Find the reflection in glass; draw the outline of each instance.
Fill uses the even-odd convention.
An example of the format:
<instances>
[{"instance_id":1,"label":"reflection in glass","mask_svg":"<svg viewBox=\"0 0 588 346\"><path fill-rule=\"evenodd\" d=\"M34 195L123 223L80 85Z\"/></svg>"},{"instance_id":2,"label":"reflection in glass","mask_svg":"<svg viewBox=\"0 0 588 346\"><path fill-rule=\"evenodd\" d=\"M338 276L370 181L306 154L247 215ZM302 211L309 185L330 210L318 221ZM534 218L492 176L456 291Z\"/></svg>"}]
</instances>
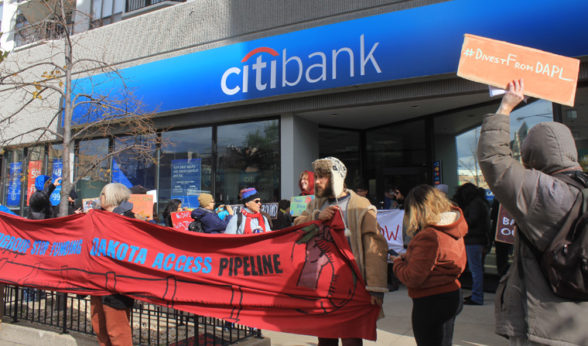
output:
<instances>
[{"instance_id":1,"label":"reflection in glass","mask_svg":"<svg viewBox=\"0 0 588 346\"><path fill-rule=\"evenodd\" d=\"M255 187L260 194L263 202L275 202L279 200L280 157L279 132L279 120L269 120L265 121L218 126L218 154L216 184L216 193L217 201L227 203L239 203L238 193L241 188L248 187Z\"/></svg>"},{"instance_id":2,"label":"reflection in glass","mask_svg":"<svg viewBox=\"0 0 588 346\"><path fill-rule=\"evenodd\" d=\"M115 139L114 144L114 152L119 154L114 155L113 160L112 182L121 183L129 188L138 185L144 186L147 190L155 190L155 179L156 165L155 149L156 136L137 136L135 137L120 137Z\"/></svg>"},{"instance_id":3,"label":"reflection in glass","mask_svg":"<svg viewBox=\"0 0 588 346\"><path fill-rule=\"evenodd\" d=\"M94 140L83 141L79 143L79 152L76 158L76 175L79 179L76 188L79 198L95 198L99 197L100 191L110 180L110 175L109 160L105 159L108 154L108 139L98 139Z\"/></svg>"}]
</instances>

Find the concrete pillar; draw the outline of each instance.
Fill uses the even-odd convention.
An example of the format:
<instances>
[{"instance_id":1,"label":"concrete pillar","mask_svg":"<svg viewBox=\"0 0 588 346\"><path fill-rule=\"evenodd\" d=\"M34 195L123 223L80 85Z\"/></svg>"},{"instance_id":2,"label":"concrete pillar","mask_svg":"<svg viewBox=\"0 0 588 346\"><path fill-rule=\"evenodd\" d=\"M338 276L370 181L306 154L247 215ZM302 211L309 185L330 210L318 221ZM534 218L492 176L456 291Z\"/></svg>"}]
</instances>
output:
<instances>
[{"instance_id":1,"label":"concrete pillar","mask_svg":"<svg viewBox=\"0 0 588 346\"><path fill-rule=\"evenodd\" d=\"M318 158L319 149L318 140L318 124L303 119L291 113L281 114L281 127L280 131L281 137L281 198L286 199L299 194L298 179L300 172L304 170L311 170L311 162Z\"/></svg>"}]
</instances>

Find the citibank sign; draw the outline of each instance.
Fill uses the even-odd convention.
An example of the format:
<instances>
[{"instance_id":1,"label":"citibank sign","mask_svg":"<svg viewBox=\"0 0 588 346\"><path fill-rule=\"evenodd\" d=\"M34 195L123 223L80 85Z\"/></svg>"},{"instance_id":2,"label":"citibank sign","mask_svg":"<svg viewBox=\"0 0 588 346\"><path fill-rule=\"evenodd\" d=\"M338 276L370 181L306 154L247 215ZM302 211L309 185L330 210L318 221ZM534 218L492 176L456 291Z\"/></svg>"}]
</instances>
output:
<instances>
[{"instance_id":1,"label":"citibank sign","mask_svg":"<svg viewBox=\"0 0 588 346\"><path fill-rule=\"evenodd\" d=\"M376 50L381 42L374 42L366 50L365 35L359 35L358 43L355 47L351 46L337 48L326 52L318 51L302 56L290 54L286 48L282 49L281 54L271 47L258 47L248 52L241 60L241 67L231 67L226 70L221 77L220 86L223 93L230 96L240 93L248 93L251 87L260 92L269 89L294 87L302 83L314 84L338 79L338 68L345 72L345 78L354 78L358 72L361 77L369 73L382 73L377 57Z\"/></svg>"}]
</instances>

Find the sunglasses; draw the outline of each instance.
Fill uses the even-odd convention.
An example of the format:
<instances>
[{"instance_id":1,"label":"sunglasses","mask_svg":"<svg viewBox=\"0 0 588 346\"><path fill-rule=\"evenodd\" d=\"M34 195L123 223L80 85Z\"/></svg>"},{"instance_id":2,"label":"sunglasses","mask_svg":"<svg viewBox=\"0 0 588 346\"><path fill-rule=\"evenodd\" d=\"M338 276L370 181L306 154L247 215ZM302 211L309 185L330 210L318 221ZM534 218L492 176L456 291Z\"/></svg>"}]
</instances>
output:
<instances>
[{"instance_id":1,"label":"sunglasses","mask_svg":"<svg viewBox=\"0 0 588 346\"><path fill-rule=\"evenodd\" d=\"M254 203L261 204L261 200L259 199L255 199L257 200L253 200Z\"/></svg>"}]
</instances>

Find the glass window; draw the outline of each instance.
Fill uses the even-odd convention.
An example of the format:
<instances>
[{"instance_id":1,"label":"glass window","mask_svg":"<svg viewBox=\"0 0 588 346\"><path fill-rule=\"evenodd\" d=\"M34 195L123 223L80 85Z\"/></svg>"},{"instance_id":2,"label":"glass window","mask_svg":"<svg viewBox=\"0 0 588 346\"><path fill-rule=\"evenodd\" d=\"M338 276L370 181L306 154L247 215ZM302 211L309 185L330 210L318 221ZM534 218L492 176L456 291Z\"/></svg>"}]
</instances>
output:
<instances>
[{"instance_id":1,"label":"glass window","mask_svg":"<svg viewBox=\"0 0 588 346\"><path fill-rule=\"evenodd\" d=\"M112 182L121 183L129 188L133 186L140 185L144 187L148 190L155 190L156 160L155 152L156 148L155 145L157 138L154 136L137 136L135 137L126 137L116 138L114 142L114 152L119 154L114 155L113 159L112 176Z\"/></svg>"},{"instance_id":2,"label":"glass window","mask_svg":"<svg viewBox=\"0 0 588 346\"><path fill-rule=\"evenodd\" d=\"M204 127L166 132L162 133L162 140L159 170L160 177L159 194L159 207L160 213L165 207L170 198L181 199L183 206L193 208L198 206L197 197L202 191L210 193L212 189L212 127Z\"/></svg>"},{"instance_id":3,"label":"glass window","mask_svg":"<svg viewBox=\"0 0 588 346\"><path fill-rule=\"evenodd\" d=\"M79 151L76 157L76 178L80 178L77 183L76 190L80 199L87 198L98 198L101 190L110 180L110 163L108 158L108 139L97 139L93 140L83 141L79 143Z\"/></svg>"},{"instance_id":4,"label":"glass window","mask_svg":"<svg viewBox=\"0 0 588 346\"><path fill-rule=\"evenodd\" d=\"M337 129L319 128L319 158L330 156L338 158L344 163L347 168L346 184L349 188L354 189L362 183L360 160L360 133L356 131Z\"/></svg>"},{"instance_id":5,"label":"glass window","mask_svg":"<svg viewBox=\"0 0 588 346\"><path fill-rule=\"evenodd\" d=\"M225 203L238 203L239 199L238 194L240 189L246 187L255 187L261 196L263 202L275 202L279 200L280 160L279 120L268 120L266 121L235 124L218 127L217 139L218 147L218 156L216 178L216 199Z\"/></svg>"},{"instance_id":6,"label":"glass window","mask_svg":"<svg viewBox=\"0 0 588 346\"><path fill-rule=\"evenodd\" d=\"M578 89L574 108L562 106L562 122L570 128L575 139L578 151L578 160L586 173L588 170L588 92L588 88L584 87Z\"/></svg>"},{"instance_id":7,"label":"glass window","mask_svg":"<svg viewBox=\"0 0 588 346\"><path fill-rule=\"evenodd\" d=\"M22 192L22 187L24 179L23 170L24 153L23 149L16 149L8 152L6 156L8 178L5 182L5 204L16 213L19 214L20 210L20 204Z\"/></svg>"}]
</instances>

